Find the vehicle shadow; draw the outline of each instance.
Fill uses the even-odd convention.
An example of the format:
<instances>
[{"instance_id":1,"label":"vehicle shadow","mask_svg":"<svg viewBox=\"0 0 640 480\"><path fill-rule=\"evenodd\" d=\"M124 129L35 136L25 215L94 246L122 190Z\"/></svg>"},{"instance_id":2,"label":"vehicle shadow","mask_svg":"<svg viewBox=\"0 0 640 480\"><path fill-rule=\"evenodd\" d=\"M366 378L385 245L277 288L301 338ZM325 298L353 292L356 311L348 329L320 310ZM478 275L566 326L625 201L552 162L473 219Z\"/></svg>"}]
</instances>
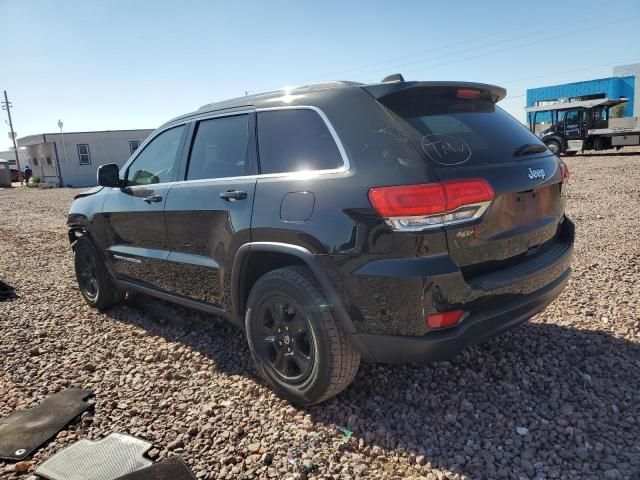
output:
<instances>
[{"instance_id":1,"label":"vehicle shadow","mask_svg":"<svg viewBox=\"0 0 640 480\"><path fill-rule=\"evenodd\" d=\"M363 364L354 382L347 390L328 402L306 409L314 421L328 428L336 425L352 429L359 452L373 458L385 452L405 452L412 459L410 465L400 466L417 474L430 465L474 478L511 478L516 470L525 478L561 478L560 472L574 471L572 478L603 478L605 470L616 469L622 474L640 470L640 350L640 344L615 337L603 331L584 330L547 323L529 322L482 345L468 349L451 361L425 365L397 365ZM170 341L177 341L215 361L216 369L230 375L243 375L261 382L253 365L245 340L235 327L221 320L159 301L145 299L129 306L112 309L107 313L115 319L134 324ZM143 309L146 315L128 315L127 308Z\"/></svg>"}]
</instances>

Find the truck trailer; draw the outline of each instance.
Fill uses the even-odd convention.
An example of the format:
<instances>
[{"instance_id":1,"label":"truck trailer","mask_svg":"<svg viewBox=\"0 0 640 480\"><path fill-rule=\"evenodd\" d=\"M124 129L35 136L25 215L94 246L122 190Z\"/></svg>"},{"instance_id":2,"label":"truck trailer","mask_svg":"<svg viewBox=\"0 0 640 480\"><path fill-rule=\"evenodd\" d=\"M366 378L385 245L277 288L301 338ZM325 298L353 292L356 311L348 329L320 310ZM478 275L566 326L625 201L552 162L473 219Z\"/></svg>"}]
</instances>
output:
<instances>
[{"instance_id":1,"label":"truck trailer","mask_svg":"<svg viewBox=\"0 0 640 480\"><path fill-rule=\"evenodd\" d=\"M638 117L612 118L611 109L628 101L626 98L616 99L602 98L590 100L563 102L530 107L526 108L530 130L538 135L548 148L557 154L573 155L579 151L590 150L598 150L619 149L625 146L640 145L640 125ZM543 112L551 120L549 128L539 129L537 119Z\"/></svg>"}]
</instances>

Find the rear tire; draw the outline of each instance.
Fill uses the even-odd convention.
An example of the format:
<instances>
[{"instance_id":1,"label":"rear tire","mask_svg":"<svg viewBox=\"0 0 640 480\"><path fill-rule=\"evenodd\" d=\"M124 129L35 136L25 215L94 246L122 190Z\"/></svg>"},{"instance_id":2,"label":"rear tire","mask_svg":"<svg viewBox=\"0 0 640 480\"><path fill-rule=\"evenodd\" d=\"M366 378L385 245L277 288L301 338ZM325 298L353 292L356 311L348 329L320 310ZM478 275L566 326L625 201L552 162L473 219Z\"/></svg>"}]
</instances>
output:
<instances>
[{"instance_id":1,"label":"rear tire","mask_svg":"<svg viewBox=\"0 0 640 480\"><path fill-rule=\"evenodd\" d=\"M550 140L546 142L545 141L546 146L556 155L563 153L561 144L558 141L554 140Z\"/></svg>"},{"instance_id":2,"label":"rear tire","mask_svg":"<svg viewBox=\"0 0 640 480\"><path fill-rule=\"evenodd\" d=\"M116 287L96 249L89 237L83 236L78 239L75 245L75 251L74 260L76 276L79 288L85 300L91 307L101 309L106 309L121 303L124 297L124 292Z\"/></svg>"},{"instance_id":3,"label":"rear tire","mask_svg":"<svg viewBox=\"0 0 640 480\"><path fill-rule=\"evenodd\" d=\"M351 345L335 319L321 290L307 267L294 266L278 269L267 273L256 282L249 295L245 320L246 333L253 359L260 374L276 393L296 405L307 406L322 402L336 395L347 387L356 375L360 361L360 354Z\"/></svg>"}]
</instances>

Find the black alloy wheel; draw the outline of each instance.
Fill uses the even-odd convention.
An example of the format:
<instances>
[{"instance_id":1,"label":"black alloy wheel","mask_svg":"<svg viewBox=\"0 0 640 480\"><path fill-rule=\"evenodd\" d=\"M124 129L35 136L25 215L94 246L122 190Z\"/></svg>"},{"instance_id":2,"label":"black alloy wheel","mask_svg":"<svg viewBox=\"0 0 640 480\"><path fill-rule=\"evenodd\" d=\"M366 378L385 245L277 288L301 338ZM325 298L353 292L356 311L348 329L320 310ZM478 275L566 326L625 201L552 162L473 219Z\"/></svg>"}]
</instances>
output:
<instances>
[{"instance_id":1,"label":"black alloy wheel","mask_svg":"<svg viewBox=\"0 0 640 480\"><path fill-rule=\"evenodd\" d=\"M256 368L266 383L280 395L296 405L307 406L319 403L336 395L347 387L354 380L360 361L360 354L352 345L334 316L330 306L312 273L305 266L295 265L270 271L258 279L251 289L247 302L245 321L246 336Z\"/></svg>"},{"instance_id":2,"label":"black alloy wheel","mask_svg":"<svg viewBox=\"0 0 640 480\"><path fill-rule=\"evenodd\" d=\"M84 295L90 300L94 301L98 297L99 289L98 279L96 267L96 261L95 257L89 249L84 248L77 251L77 260L78 264L77 273L77 279L79 287Z\"/></svg>"},{"instance_id":3,"label":"black alloy wheel","mask_svg":"<svg viewBox=\"0 0 640 480\"><path fill-rule=\"evenodd\" d=\"M79 238L74 245L75 256L74 257L75 271L79 289L87 303L92 307L100 309L104 309L109 308L121 302L124 297L124 293L121 289L117 288L95 246L90 238L86 235Z\"/></svg>"},{"instance_id":4,"label":"black alloy wheel","mask_svg":"<svg viewBox=\"0 0 640 480\"><path fill-rule=\"evenodd\" d=\"M290 299L280 295L274 295L263 302L257 314L259 320L258 333L261 338L261 347L258 353L264 363L277 375L290 384L300 383L309 376L315 360L313 335L310 327L309 320L303 310Z\"/></svg>"}]
</instances>

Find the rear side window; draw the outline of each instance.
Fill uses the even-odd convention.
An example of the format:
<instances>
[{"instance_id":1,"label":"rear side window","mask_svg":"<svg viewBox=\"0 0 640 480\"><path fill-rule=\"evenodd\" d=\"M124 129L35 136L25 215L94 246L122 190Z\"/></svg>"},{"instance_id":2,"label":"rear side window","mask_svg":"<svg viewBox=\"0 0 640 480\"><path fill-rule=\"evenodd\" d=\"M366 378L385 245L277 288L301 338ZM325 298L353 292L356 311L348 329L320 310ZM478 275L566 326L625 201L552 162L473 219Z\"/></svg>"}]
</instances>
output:
<instances>
[{"instance_id":1,"label":"rear side window","mask_svg":"<svg viewBox=\"0 0 640 480\"><path fill-rule=\"evenodd\" d=\"M400 95L380 101L410 126L409 132L413 134L424 155L438 166L451 166L508 162L517 158L516 151L526 145L542 145L541 141L523 125L489 100L457 98L455 89L429 89L431 92L420 91ZM544 151L541 155L549 155L550 151Z\"/></svg>"},{"instance_id":2,"label":"rear side window","mask_svg":"<svg viewBox=\"0 0 640 480\"><path fill-rule=\"evenodd\" d=\"M308 109L291 109L258 112L258 136L261 173L276 173L335 169L343 166L343 160L332 136L325 123L316 111Z\"/></svg>"},{"instance_id":3,"label":"rear side window","mask_svg":"<svg viewBox=\"0 0 640 480\"><path fill-rule=\"evenodd\" d=\"M206 179L243 176L248 174L247 152L249 137L249 115L237 115L201 121L197 124L197 129L190 157L187 174L187 180Z\"/></svg>"}]
</instances>

